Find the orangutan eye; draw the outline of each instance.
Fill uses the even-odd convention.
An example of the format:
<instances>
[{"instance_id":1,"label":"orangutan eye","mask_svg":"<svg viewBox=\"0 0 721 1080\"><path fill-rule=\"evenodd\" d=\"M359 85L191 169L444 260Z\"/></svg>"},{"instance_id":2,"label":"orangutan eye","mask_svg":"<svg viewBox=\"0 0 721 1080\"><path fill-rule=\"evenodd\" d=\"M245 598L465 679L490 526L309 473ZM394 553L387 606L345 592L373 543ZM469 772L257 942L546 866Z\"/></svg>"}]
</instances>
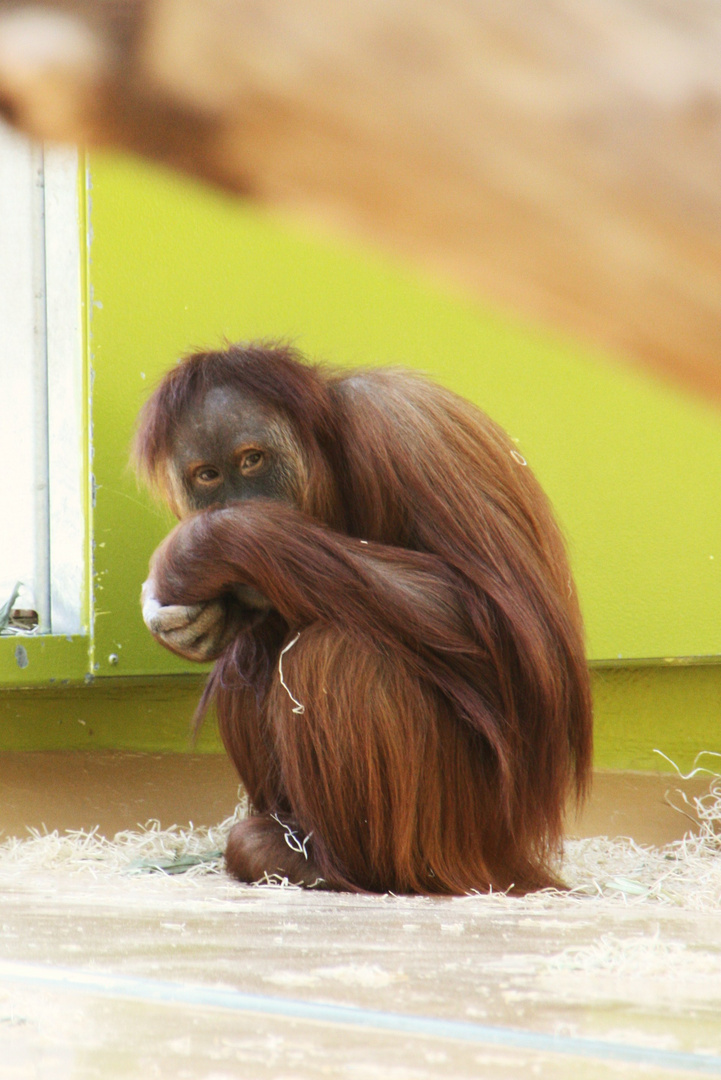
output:
<instances>
[{"instance_id":1,"label":"orangutan eye","mask_svg":"<svg viewBox=\"0 0 721 1080\"><path fill-rule=\"evenodd\" d=\"M196 482L207 485L216 483L220 478L220 474L219 470L211 466L203 466L194 472L194 478Z\"/></svg>"},{"instance_id":2,"label":"orangutan eye","mask_svg":"<svg viewBox=\"0 0 721 1080\"><path fill-rule=\"evenodd\" d=\"M256 471L263 462L265 456L262 451L253 449L245 452L242 456L240 462L240 469L242 473L248 473Z\"/></svg>"}]
</instances>

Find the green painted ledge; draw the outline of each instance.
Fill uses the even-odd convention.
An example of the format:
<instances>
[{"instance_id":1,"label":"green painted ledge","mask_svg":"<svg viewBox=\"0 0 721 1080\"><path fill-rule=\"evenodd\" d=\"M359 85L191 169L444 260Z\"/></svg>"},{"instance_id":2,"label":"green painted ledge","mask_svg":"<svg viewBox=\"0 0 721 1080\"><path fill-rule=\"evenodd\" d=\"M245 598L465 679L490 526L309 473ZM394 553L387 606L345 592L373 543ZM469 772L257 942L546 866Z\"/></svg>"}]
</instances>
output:
<instances>
[{"instance_id":1,"label":"green painted ledge","mask_svg":"<svg viewBox=\"0 0 721 1080\"><path fill-rule=\"evenodd\" d=\"M90 638L83 636L70 637L55 635L40 635L36 637L23 635L4 637L0 638L0 684L3 688L21 686L42 686L55 683L59 685L83 682L92 666Z\"/></svg>"},{"instance_id":2,"label":"green painted ledge","mask_svg":"<svg viewBox=\"0 0 721 1080\"><path fill-rule=\"evenodd\" d=\"M0 751L55 750L127 750L149 752L222 752L222 747L213 718L206 721L197 740L193 740L191 729L193 715L204 685L205 675L176 675L135 678L101 678L80 686L6 689L0 690Z\"/></svg>"},{"instance_id":3,"label":"green painted ledge","mask_svg":"<svg viewBox=\"0 0 721 1080\"><path fill-rule=\"evenodd\" d=\"M684 772L690 771L699 752L721 753L721 665L716 662L671 660L627 667L597 667L592 670L595 716L595 767L601 769L671 772L671 768L654 750L659 749ZM721 773L721 758L702 762Z\"/></svg>"},{"instance_id":4,"label":"green painted ledge","mask_svg":"<svg viewBox=\"0 0 721 1080\"><path fill-rule=\"evenodd\" d=\"M6 689L0 690L0 750L126 750L152 752L218 752L222 750L213 719L207 721L195 745L190 735L191 723L205 675L178 675L147 678L101 678L83 686ZM599 667L592 670L596 713L595 764L600 769L670 772L670 766L653 751L659 748L684 771L689 771L699 751L721 752L721 665L715 664L652 664L630 667Z\"/></svg>"}]
</instances>

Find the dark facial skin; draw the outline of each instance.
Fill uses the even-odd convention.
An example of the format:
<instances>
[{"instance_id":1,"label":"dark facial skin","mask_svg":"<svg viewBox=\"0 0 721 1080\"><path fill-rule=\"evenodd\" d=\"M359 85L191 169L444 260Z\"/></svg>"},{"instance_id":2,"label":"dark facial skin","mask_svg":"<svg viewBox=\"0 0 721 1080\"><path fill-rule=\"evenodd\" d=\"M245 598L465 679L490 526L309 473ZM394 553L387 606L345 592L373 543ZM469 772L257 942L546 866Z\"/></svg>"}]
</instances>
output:
<instances>
[{"instance_id":1,"label":"dark facial skin","mask_svg":"<svg viewBox=\"0 0 721 1080\"><path fill-rule=\"evenodd\" d=\"M234 389L220 386L211 389L199 407L181 423L176 434L173 461L189 512L261 497L293 501L293 479L287 453L280 443L270 410Z\"/></svg>"},{"instance_id":2,"label":"dark facial skin","mask_svg":"<svg viewBox=\"0 0 721 1080\"><path fill-rule=\"evenodd\" d=\"M203 401L179 426L176 434L173 464L183 495L183 512L187 513L261 497L293 502L294 476L288 453L279 436L280 423L274 425L272 412L266 407L232 388L219 386L211 389ZM248 585L237 585L232 592L241 609L235 615L246 625L252 625L269 611L270 605L258 591Z\"/></svg>"}]
</instances>

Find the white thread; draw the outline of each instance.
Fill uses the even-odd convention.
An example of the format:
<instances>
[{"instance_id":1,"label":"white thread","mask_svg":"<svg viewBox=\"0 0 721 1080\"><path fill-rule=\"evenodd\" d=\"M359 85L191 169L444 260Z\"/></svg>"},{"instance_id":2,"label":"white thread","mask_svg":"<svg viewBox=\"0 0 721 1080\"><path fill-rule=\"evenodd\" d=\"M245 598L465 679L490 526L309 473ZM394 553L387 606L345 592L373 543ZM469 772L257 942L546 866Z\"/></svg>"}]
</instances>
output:
<instances>
[{"instance_id":1,"label":"white thread","mask_svg":"<svg viewBox=\"0 0 721 1080\"><path fill-rule=\"evenodd\" d=\"M307 844L313 834L312 830L301 843L295 831L291 828L289 824L281 820L276 813L269 815L284 829L284 838L286 843L290 849L298 853L302 854L305 859L308 860Z\"/></svg>"},{"instance_id":2,"label":"white thread","mask_svg":"<svg viewBox=\"0 0 721 1080\"><path fill-rule=\"evenodd\" d=\"M510 451L512 457L522 466L527 466L527 461L519 452L515 450Z\"/></svg>"},{"instance_id":3,"label":"white thread","mask_svg":"<svg viewBox=\"0 0 721 1080\"><path fill-rule=\"evenodd\" d=\"M281 650L279 657L279 666L278 666L280 682L294 705L292 712L299 715L305 713L305 706L295 698L283 678L282 663L283 655L293 647L297 642L300 636L300 632L298 632L292 641Z\"/></svg>"}]
</instances>

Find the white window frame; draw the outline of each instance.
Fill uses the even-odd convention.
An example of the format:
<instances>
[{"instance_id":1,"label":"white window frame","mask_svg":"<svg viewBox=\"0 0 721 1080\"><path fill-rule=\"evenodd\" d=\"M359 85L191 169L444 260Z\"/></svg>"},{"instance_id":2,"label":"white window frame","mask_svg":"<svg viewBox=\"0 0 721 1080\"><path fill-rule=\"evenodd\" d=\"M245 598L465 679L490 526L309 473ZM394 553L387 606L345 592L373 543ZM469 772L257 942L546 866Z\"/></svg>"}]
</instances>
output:
<instances>
[{"instance_id":1,"label":"white window frame","mask_svg":"<svg viewBox=\"0 0 721 1080\"><path fill-rule=\"evenodd\" d=\"M78 186L78 154L73 150L34 145L4 127L0 131L0 153L6 156L0 167L0 214L20 214L24 221L0 225L0 236L10 237L0 275L7 289L6 316L11 324L11 339L20 343L19 355L0 339L0 364L26 364L25 390L32 396L32 431L17 430L17 455L30 446L34 481L26 496L35 506L23 505L22 521L32 523L33 536L26 538L35 551L33 580L29 583L39 617L38 633L68 635L87 633L86 588L86 436L83 403L83 341L81 251ZM0 528L11 527L12 506L0 507ZM12 429L12 401L0 402L0 415L7 410ZM14 296L20 299L20 312L7 311ZM16 263L20 277L16 283L7 278ZM32 302L25 294L32 287Z\"/></svg>"}]
</instances>

